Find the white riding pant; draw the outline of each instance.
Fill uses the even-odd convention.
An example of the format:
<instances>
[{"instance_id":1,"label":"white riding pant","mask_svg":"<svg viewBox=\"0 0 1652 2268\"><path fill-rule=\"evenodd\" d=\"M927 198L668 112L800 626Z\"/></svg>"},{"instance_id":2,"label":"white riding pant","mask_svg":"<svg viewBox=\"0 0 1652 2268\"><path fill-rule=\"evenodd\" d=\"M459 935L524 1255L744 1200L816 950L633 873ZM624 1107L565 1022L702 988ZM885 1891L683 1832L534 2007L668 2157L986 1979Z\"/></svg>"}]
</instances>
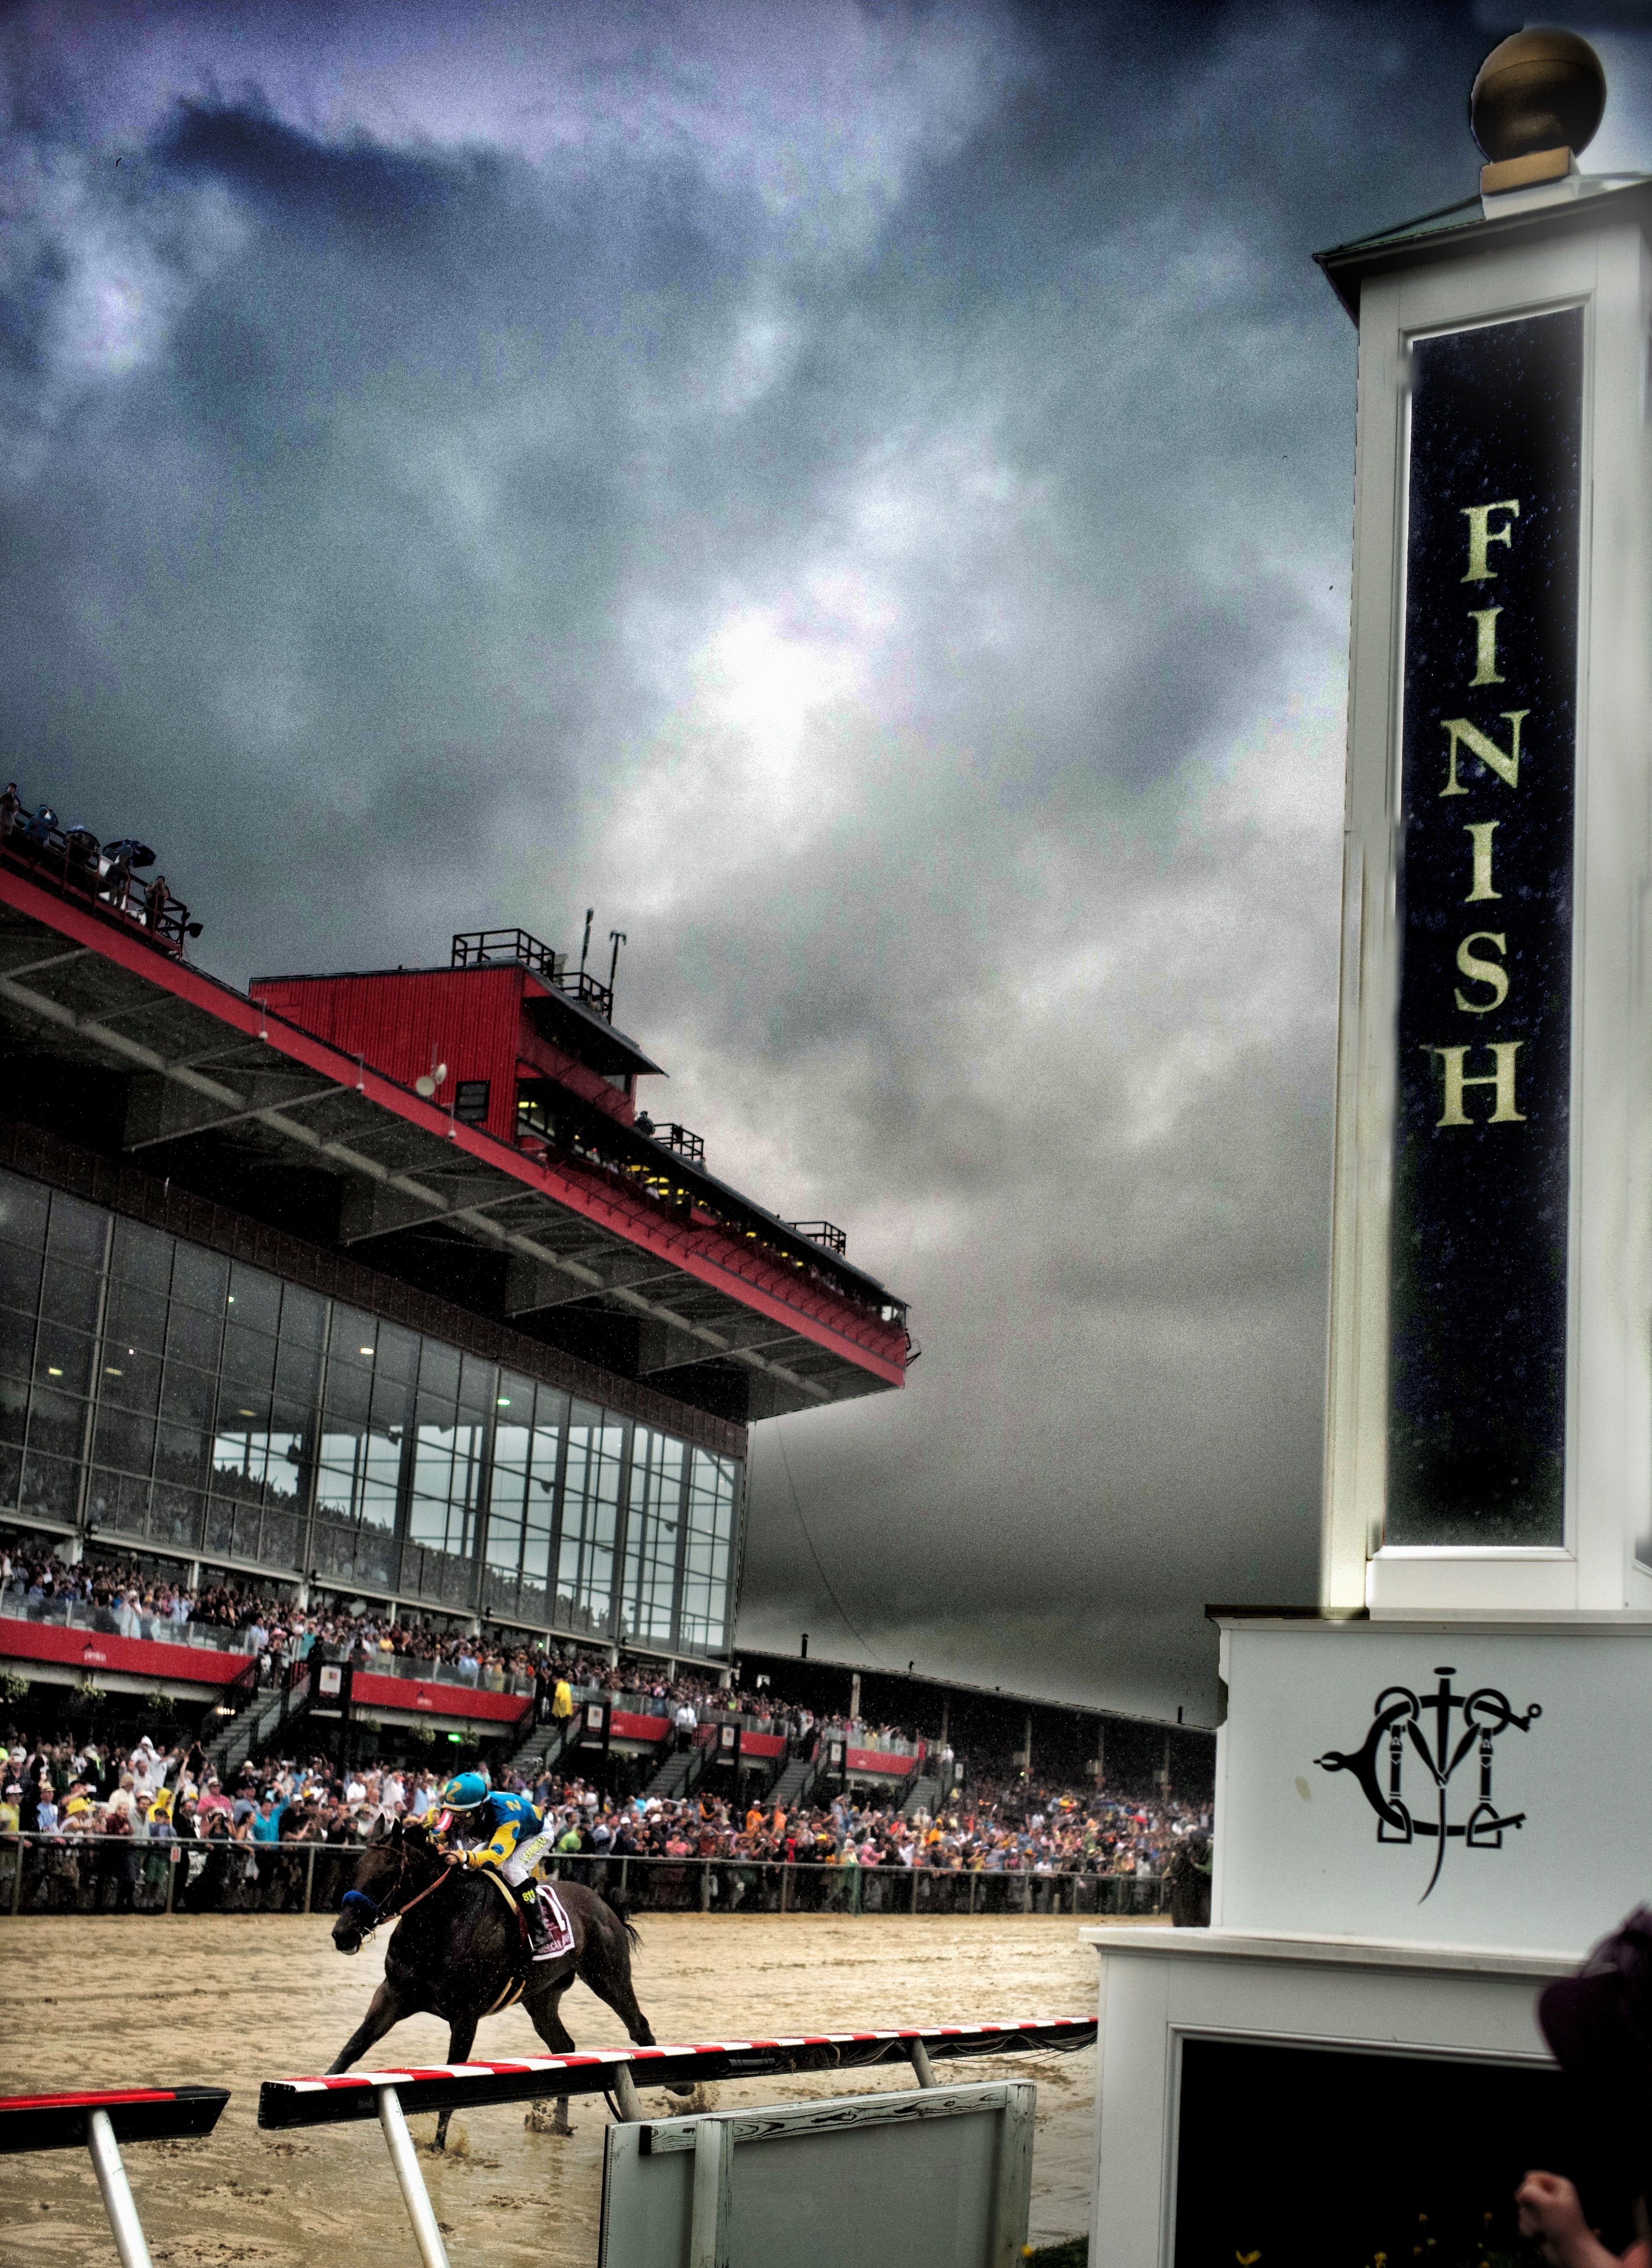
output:
<instances>
[{"instance_id":1,"label":"white riding pant","mask_svg":"<svg viewBox=\"0 0 1652 2268\"><path fill-rule=\"evenodd\" d=\"M501 1871L506 1882L514 1889L525 1884L539 1863L548 1853L553 1839L549 1830L543 1831L518 1843L511 1855L502 1862Z\"/></svg>"}]
</instances>

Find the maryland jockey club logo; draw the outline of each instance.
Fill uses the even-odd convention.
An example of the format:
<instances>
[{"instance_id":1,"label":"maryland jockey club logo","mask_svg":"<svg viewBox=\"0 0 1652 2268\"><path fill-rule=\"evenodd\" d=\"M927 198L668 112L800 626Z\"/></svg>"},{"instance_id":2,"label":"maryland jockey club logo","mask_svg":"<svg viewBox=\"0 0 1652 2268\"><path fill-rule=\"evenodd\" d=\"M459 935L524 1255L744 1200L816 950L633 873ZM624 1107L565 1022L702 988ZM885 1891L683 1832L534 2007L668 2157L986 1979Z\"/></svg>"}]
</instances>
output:
<instances>
[{"instance_id":1,"label":"maryland jockey club logo","mask_svg":"<svg viewBox=\"0 0 1652 2268\"><path fill-rule=\"evenodd\" d=\"M1504 1830L1522 1828L1525 1813L1499 1814L1493 1795L1494 1743L1510 1727L1524 1734L1543 1714L1536 1703L1518 1713L1502 1692L1486 1686L1461 1696L1452 1690L1453 1667L1436 1667L1439 1686L1432 1694L1391 1685L1376 1696L1373 1720L1361 1749L1351 1755L1331 1751L1315 1759L1322 1770L1353 1772L1376 1816L1378 1845L1410 1845L1417 1838L1436 1838L1434 1868L1419 1904L1425 1902L1438 1881L1449 1840L1458 1838L1469 1849L1502 1849ZM1479 1798L1464 1820L1449 1819L1453 1776L1473 1749L1479 1748ZM1433 1818L1418 1816L1402 1792L1405 1764L1419 1761L1426 1777L1421 1806L1434 1809ZM1381 1758L1387 1746L1387 1787L1382 1786Z\"/></svg>"}]
</instances>

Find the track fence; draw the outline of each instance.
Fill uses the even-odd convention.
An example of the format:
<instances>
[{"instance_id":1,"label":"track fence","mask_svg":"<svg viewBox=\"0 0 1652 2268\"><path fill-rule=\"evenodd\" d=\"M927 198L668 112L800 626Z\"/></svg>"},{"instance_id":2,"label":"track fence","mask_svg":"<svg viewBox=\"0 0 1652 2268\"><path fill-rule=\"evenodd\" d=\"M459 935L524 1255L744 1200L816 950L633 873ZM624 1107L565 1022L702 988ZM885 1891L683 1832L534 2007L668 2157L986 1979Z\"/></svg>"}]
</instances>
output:
<instances>
[{"instance_id":1,"label":"track fence","mask_svg":"<svg viewBox=\"0 0 1652 2268\"><path fill-rule=\"evenodd\" d=\"M264 2081L261 2088L257 2124L266 2131L377 2120L384 2134L424 2268L449 2268L446 2250L407 2124L407 2116L602 2093L615 2117L660 2148L690 2143L699 2157L712 2157L739 2137L719 2134L728 2116L699 2119L691 2135L675 2133L682 2118L646 2123L639 2089L666 2088L683 2095L703 2083L907 2063L922 2093L911 2102L936 2113L992 2107L983 2102L949 2102L934 2073L933 2061L1041 2051L1071 2052L1095 2043L1096 2019L1035 2017L1008 2021L815 2033L778 2038L578 2052L559 2056L364 2071ZM0 2098L0 2154L85 2146L92 2157L122 2268L151 2268L151 2257L121 2156L121 2143L212 2133L229 2095L222 2088L93 2089ZM824 2124L836 2127L856 2109L886 2118L903 2113L901 2098L830 2106ZM1032 2089L1022 2088L1017 2146L1029 2163L1032 2139ZM993 2260L1011 2261L1020 2250L1012 2228L993 2249ZM694 2259L727 2257L723 2243L694 2248ZM1025 2181L1020 2187L1019 2228L1024 2235ZM778 2115L795 2121L809 2113L789 2106ZM711 2125L710 2148L697 2126Z\"/></svg>"},{"instance_id":2,"label":"track fence","mask_svg":"<svg viewBox=\"0 0 1652 2268\"><path fill-rule=\"evenodd\" d=\"M261 2087L258 2123L265 2130L378 2120L403 2196L424 2268L450 2267L407 2124L407 2115L602 2093L617 2122L643 2127L643 2140L660 2146L677 2119L648 2124L638 2089L664 2087L682 2094L703 2083L906 2062L930 2105L949 2108L933 2067L934 2060L1047 2051L1071 2052L1095 2043L1098 2023L1093 2017L811 2034L775 2039L639 2048L444 2066L402 2067L267 2081ZM690 2255L696 2263L727 2259L726 2244L695 2242ZM1021 2252L1019 2236L995 2248L994 2258L1008 2263ZM1029 2088L1021 2138L1029 2156L1033 2139ZM696 2154L706 2154L697 2134Z\"/></svg>"},{"instance_id":3,"label":"track fence","mask_svg":"<svg viewBox=\"0 0 1652 2268\"><path fill-rule=\"evenodd\" d=\"M547 1864L549 1877L582 1882L635 1915L660 1912L942 1916L1065 1915L1087 1918L1152 1915L1166 1910L1166 1888L1161 1876L840 1866L734 1858L563 1857ZM46 1913L122 1913L336 1912L365 1846L307 1841L268 1844L116 1837L20 1835L0 1842L0 1918Z\"/></svg>"},{"instance_id":4,"label":"track fence","mask_svg":"<svg viewBox=\"0 0 1652 2268\"><path fill-rule=\"evenodd\" d=\"M0 2097L0 2154L11 2154L58 2148L88 2148L123 2268L151 2268L151 2257L121 2156L120 2143L210 2134L229 2096L227 2089L188 2085L178 2088L135 2088L71 2091L60 2094Z\"/></svg>"}]
</instances>

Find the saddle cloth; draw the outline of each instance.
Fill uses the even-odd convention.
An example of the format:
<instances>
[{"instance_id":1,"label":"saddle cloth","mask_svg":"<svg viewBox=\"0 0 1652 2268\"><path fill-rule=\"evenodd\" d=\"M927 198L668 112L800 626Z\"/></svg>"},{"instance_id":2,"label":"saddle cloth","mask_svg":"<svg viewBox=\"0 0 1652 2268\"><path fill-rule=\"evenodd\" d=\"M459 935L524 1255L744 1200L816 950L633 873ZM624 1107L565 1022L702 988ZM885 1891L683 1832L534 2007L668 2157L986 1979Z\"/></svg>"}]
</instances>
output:
<instances>
[{"instance_id":1,"label":"saddle cloth","mask_svg":"<svg viewBox=\"0 0 1652 2268\"><path fill-rule=\"evenodd\" d=\"M535 1884L542 1916L550 1934L545 1949L535 1956L535 1961L564 1957L575 1948L574 1931L552 1886L542 1881ZM524 1940L526 1936L525 1920L515 1893L505 1881L502 1876L490 1868L483 1869L485 1877L498 1889L516 1919Z\"/></svg>"},{"instance_id":2,"label":"saddle cloth","mask_svg":"<svg viewBox=\"0 0 1652 2268\"><path fill-rule=\"evenodd\" d=\"M535 1957L540 1960L563 1957L574 1948L574 1931L551 1884L541 1882L537 1887L541 1915L549 1933L549 1940L546 1948Z\"/></svg>"}]
</instances>

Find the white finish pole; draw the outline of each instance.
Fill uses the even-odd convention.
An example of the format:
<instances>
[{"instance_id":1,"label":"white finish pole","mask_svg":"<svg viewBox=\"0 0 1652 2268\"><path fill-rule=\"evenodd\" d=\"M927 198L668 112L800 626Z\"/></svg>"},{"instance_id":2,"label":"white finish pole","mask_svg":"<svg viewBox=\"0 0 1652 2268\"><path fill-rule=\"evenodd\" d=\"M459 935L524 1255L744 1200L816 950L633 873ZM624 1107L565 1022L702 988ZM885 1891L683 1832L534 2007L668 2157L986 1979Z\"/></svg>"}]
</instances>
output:
<instances>
[{"instance_id":1,"label":"white finish pole","mask_svg":"<svg viewBox=\"0 0 1652 2268\"><path fill-rule=\"evenodd\" d=\"M432 2206L417 2161L415 2147L395 2088L387 2085L377 2090L379 2114L391 2158L413 2228L424 2268L450 2268Z\"/></svg>"},{"instance_id":2,"label":"white finish pole","mask_svg":"<svg viewBox=\"0 0 1652 2268\"><path fill-rule=\"evenodd\" d=\"M91 2110L87 2124L87 2142L122 2268L151 2268L151 2257L108 2114L101 2108Z\"/></svg>"}]
</instances>

